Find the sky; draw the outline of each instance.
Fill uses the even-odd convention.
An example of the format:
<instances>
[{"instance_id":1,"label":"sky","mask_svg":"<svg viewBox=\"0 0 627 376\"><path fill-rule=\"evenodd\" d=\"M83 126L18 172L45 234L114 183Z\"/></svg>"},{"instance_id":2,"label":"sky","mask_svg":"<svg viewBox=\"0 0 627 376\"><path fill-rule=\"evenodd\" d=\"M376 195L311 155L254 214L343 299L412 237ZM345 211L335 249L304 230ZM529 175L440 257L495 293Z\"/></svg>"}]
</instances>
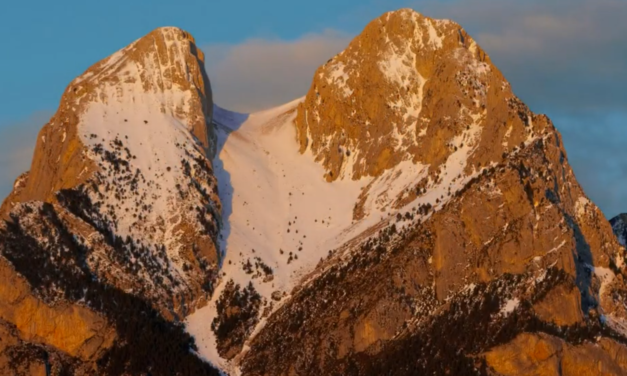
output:
<instances>
[{"instance_id":1,"label":"sky","mask_svg":"<svg viewBox=\"0 0 627 376\"><path fill-rule=\"evenodd\" d=\"M387 11L409 7L430 17L451 19L462 25L479 43L510 82L515 92L534 112L548 114L562 134L570 162L587 195L600 207L608 218L627 210L627 114L627 0L441 0L318 0L314 2L287 0L250 1L246 0L222 2L207 0L166 1L162 0L109 0L105 2L23 0L2 3L0 11L0 198L9 194L15 177L28 169L37 133L53 113L67 84L91 65L160 26L177 26L189 31L206 54L206 65L216 103L232 110L253 111L281 104L306 94L316 68L341 50L372 20Z\"/></svg>"}]
</instances>

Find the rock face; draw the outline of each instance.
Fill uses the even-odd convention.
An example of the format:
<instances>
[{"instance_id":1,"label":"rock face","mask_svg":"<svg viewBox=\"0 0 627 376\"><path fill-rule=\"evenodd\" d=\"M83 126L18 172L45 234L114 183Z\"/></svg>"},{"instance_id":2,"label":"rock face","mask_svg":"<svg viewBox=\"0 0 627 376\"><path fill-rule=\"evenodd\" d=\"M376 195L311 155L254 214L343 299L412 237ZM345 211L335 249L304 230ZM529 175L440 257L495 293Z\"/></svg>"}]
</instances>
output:
<instances>
[{"instance_id":1,"label":"rock face","mask_svg":"<svg viewBox=\"0 0 627 376\"><path fill-rule=\"evenodd\" d=\"M544 334L534 334L522 333L508 344L495 348L486 354L487 363L500 375L622 375L627 373L627 347L607 338L602 338L594 343L588 343L577 345L572 345L552 336Z\"/></svg>"},{"instance_id":2,"label":"rock face","mask_svg":"<svg viewBox=\"0 0 627 376\"><path fill-rule=\"evenodd\" d=\"M20 277L3 261L0 267L0 277L4 283L0 287L0 318L7 322L13 323L22 338L28 341L49 344L74 357L88 360L96 355L96 351L110 348L115 337L115 333L105 320L89 309L78 305L66 304L50 307L34 296L26 281Z\"/></svg>"},{"instance_id":3,"label":"rock face","mask_svg":"<svg viewBox=\"0 0 627 376\"><path fill-rule=\"evenodd\" d=\"M361 34L351 42L347 49L318 69L304 103L300 106L297 121L301 151L309 147L328 172L328 179L333 180L345 176L355 179L365 176L376 176L406 160L427 164L434 173L448 160L476 138L475 150L465 167L468 173L473 167L499 160L502 154L511 152L523 142L542 134L548 122L542 117L536 118L512 93L508 84L486 54L462 28L454 22L430 19L410 10L388 13L368 25Z\"/></svg>"},{"instance_id":4,"label":"rock face","mask_svg":"<svg viewBox=\"0 0 627 376\"><path fill-rule=\"evenodd\" d=\"M214 370L187 350L195 346L178 321L204 303L211 294L220 254L216 245L220 222L220 204L211 162L215 149L215 134L211 124L213 106L210 85L204 70L204 57L189 34L177 28L160 28L90 68L67 87L56 113L40 132L31 169L16 181L14 190L0 208L3 223L0 227L0 272L3 285L0 289L0 323L14 341L5 345L3 353L13 373L27 373L54 358L59 369L75 374L141 374L155 366L162 375L174 372L212 374Z\"/></svg>"}]
</instances>

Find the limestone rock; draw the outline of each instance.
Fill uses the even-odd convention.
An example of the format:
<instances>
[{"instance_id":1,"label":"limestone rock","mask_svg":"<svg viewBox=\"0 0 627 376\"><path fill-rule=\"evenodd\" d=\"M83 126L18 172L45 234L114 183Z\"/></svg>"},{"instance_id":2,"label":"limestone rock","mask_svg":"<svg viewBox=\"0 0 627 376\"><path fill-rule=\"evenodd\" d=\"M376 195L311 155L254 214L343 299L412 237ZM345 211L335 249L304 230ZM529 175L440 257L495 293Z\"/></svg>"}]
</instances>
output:
<instances>
[{"instance_id":1,"label":"limestone rock","mask_svg":"<svg viewBox=\"0 0 627 376\"><path fill-rule=\"evenodd\" d=\"M21 337L30 342L36 342L48 344L73 356L88 361L100 352L109 348L116 337L115 332L111 325L107 320L91 310L76 305L66 304L50 307L35 297L26 282L10 268L5 260L0 259L0 280L4 281L0 287L0 319L15 325Z\"/></svg>"},{"instance_id":2,"label":"limestone rock","mask_svg":"<svg viewBox=\"0 0 627 376\"><path fill-rule=\"evenodd\" d=\"M535 314L542 320L548 322L552 322L559 326L570 326L582 321L583 317L581 309L581 298L579 290L574 286L567 287L563 285L551 290L542 301L538 302L534 307Z\"/></svg>"},{"instance_id":3,"label":"limestone rock","mask_svg":"<svg viewBox=\"0 0 627 376\"><path fill-rule=\"evenodd\" d=\"M474 145L477 149L466 166L466 172L498 161L503 153L509 153L532 136L543 133L547 125L546 118L532 114L513 94L509 85L487 55L459 25L451 21L431 19L408 9L388 13L373 21L350 44L347 49L327 62L316 71L311 87L298 112L297 123L301 152L309 147L327 171L327 180L334 180L343 177L358 179L363 176L376 176L406 160L430 166L430 171L435 172L458 150L470 147L479 126L481 135Z\"/></svg>"},{"instance_id":4,"label":"limestone rock","mask_svg":"<svg viewBox=\"0 0 627 376\"><path fill-rule=\"evenodd\" d=\"M523 333L514 340L506 345L494 349L486 354L486 359L489 365L500 375L536 375L541 376L560 375L560 357L563 351L564 343L557 338L542 334L538 335Z\"/></svg>"}]
</instances>

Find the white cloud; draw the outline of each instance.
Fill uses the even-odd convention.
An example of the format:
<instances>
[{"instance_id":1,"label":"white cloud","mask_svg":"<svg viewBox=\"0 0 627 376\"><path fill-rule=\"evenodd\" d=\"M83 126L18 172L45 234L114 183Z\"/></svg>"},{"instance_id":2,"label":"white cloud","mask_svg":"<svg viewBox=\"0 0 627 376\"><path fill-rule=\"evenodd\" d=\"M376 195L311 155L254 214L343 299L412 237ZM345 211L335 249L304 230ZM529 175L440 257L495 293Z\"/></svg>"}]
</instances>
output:
<instances>
[{"instance_id":1,"label":"white cloud","mask_svg":"<svg viewBox=\"0 0 627 376\"><path fill-rule=\"evenodd\" d=\"M251 39L237 45L207 45L202 48L206 56L206 68L211 84L215 102L222 107L243 112L249 112L275 106L305 95L309 88L315 71L318 67L344 49L352 38L341 32L330 30L315 34L309 34L295 40Z\"/></svg>"}]
</instances>

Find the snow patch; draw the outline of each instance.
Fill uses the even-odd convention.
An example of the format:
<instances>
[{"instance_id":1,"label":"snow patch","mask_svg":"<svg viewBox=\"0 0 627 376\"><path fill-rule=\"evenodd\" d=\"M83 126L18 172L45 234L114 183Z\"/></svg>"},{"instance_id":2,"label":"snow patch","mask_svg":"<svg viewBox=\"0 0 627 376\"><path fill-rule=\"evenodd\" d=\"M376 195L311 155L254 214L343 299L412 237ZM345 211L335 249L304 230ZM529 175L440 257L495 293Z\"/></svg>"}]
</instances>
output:
<instances>
[{"instance_id":1,"label":"snow patch","mask_svg":"<svg viewBox=\"0 0 627 376\"><path fill-rule=\"evenodd\" d=\"M386 57L378 62L379 68L383 74L387 81L398 86L399 95L395 98L390 98L389 103L390 107L403 113L402 117L405 122L410 121L417 124L422 108L422 104L424 96L424 87L427 80L419 74L416 68L417 60L416 54L413 49L413 44L422 39L417 39L420 34L418 27L416 25L416 35L413 40L403 41L401 47L389 42ZM415 133L411 127L406 126L401 128L406 130L403 135L410 132L415 143Z\"/></svg>"},{"instance_id":2,"label":"snow patch","mask_svg":"<svg viewBox=\"0 0 627 376\"><path fill-rule=\"evenodd\" d=\"M424 18L428 32L429 39L429 43L433 46L438 49L443 47L443 41L441 37L439 36L437 31L435 27L434 26L434 20Z\"/></svg>"},{"instance_id":3,"label":"snow patch","mask_svg":"<svg viewBox=\"0 0 627 376\"><path fill-rule=\"evenodd\" d=\"M345 66L342 62L336 61L332 64L327 67L328 74L327 75L327 82L337 87L345 98L348 98L353 92L348 83L349 76L345 70Z\"/></svg>"},{"instance_id":4,"label":"snow patch","mask_svg":"<svg viewBox=\"0 0 627 376\"><path fill-rule=\"evenodd\" d=\"M599 291L599 297L603 298L605 290L610 283L612 282L615 277L615 275L613 271L607 268L601 267L597 267L590 265L586 265L592 269L595 276L600 280L601 284Z\"/></svg>"},{"instance_id":5,"label":"snow patch","mask_svg":"<svg viewBox=\"0 0 627 376\"><path fill-rule=\"evenodd\" d=\"M590 202L586 197L582 196L576 201L575 206L576 214L578 218L582 218L586 213L587 206Z\"/></svg>"},{"instance_id":6,"label":"snow patch","mask_svg":"<svg viewBox=\"0 0 627 376\"><path fill-rule=\"evenodd\" d=\"M27 175L23 174L19 176L14 183L13 188L15 190L25 182L27 178Z\"/></svg>"},{"instance_id":7,"label":"snow patch","mask_svg":"<svg viewBox=\"0 0 627 376\"><path fill-rule=\"evenodd\" d=\"M514 298L507 300L503 306L501 307L500 314L506 317L510 314L519 306L520 302L518 298Z\"/></svg>"},{"instance_id":8,"label":"snow patch","mask_svg":"<svg viewBox=\"0 0 627 376\"><path fill-rule=\"evenodd\" d=\"M563 240L559 245L553 248L546 253L546 255L553 253L560 249L566 244L566 240Z\"/></svg>"},{"instance_id":9,"label":"snow patch","mask_svg":"<svg viewBox=\"0 0 627 376\"><path fill-rule=\"evenodd\" d=\"M508 147L508 141L510 136L513 129L513 125L510 125L504 136L502 144L503 147L506 148Z\"/></svg>"}]
</instances>

